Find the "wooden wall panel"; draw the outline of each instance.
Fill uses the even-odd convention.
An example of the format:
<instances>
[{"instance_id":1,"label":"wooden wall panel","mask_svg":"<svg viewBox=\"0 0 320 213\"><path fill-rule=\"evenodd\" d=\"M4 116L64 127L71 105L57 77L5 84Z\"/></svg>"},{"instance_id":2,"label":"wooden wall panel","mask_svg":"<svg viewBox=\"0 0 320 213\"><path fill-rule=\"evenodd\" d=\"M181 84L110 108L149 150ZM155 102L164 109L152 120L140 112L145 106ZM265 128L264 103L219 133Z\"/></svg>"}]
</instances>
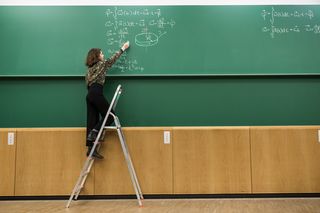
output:
<instances>
[{"instance_id":1,"label":"wooden wall panel","mask_svg":"<svg viewBox=\"0 0 320 213\"><path fill-rule=\"evenodd\" d=\"M174 128L173 139L173 162L174 194L204 194L251 193L250 158L249 127L187 127L185 128Z\"/></svg>"},{"instance_id":2,"label":"wooden wall panel","mask_svg":"<svg viewBox=\"0 0 320 213\"><path fill-rule=\"evenodd\" d=\"M85 137L85 132L84 128L37 129L33 128L34 129L21 129L17 130L17 138L18 142L17 151L16 182L15 195L20 196L53 195L70 195L84 162L86 158ZM93 194L93 181L94 171L92 171L87 180L85 187L82 192L82 194Z\"/></svg>"},{"instance_id":3,"label":"wooden wall panel","mask_svg":"<svg viewBox=\"0 0 320 213\"><path fill-rule=\"evenodd\" d=\"M164 130L170 130L170 128L149 128L124 128L124 132L128 147L143 194L172 194L172 144L163 144L163 134ZM105 141L101 148L100 152L105 158L104 160L96 161L95 170L95 194L99 195L126 194L134 194L133 188L119 140L115 130L107 133Z\"/></svg>"},{"instance_id":4,"label":"wooden wall panel","mask_svg":"<svg viewBox=\"0 0 320 213\"><path fill-rule=\"evenodd\" d=\"M320 144L318 141L318 132L320 126L303 126L301 127L252 127L251 132L252 171L252 183L253 193L320 193Z\"/></svg>"},{"instance_id":5,"label":"wooden wall panel","mask_svg":"<svg viewBox=\"0 0 320 213\"><path fill-rule=\"evenodd\" d=\"M0 160L1 164L0 175L0 196L14 196L14 180L15 174L16 142L16 130L14 129L0 129ZM8 133L10 132L14 133L14 144L12 145L8 145Z\"/></svg>"},{"instance_id":6,"label":"wooden wall panel","mask_svg":"<svg viewBox=\"0 0 320 213\"><path fill-rule=\"evenodd\" d=\"M251 193L320 193L320 144L318 140L318 132L320 126L283 126L279 127L169 127L124 128L125 135L142 190L144 194L184 194ZM0 158L2 168L0 174L0 196L69 195L79 175L86 157L85 136L85 128L23 128L21 129L0 129ZM112 195L119 194L134 194L133 189L122 151L115 131L110 131L100 151L104 155L105 160L96 160L82 194ZM163 143L163 130L171 130L171 144L167 145ZM11 147L7 143L7 131L15 132L15 143Z\"/></svg>"}]
</instances>

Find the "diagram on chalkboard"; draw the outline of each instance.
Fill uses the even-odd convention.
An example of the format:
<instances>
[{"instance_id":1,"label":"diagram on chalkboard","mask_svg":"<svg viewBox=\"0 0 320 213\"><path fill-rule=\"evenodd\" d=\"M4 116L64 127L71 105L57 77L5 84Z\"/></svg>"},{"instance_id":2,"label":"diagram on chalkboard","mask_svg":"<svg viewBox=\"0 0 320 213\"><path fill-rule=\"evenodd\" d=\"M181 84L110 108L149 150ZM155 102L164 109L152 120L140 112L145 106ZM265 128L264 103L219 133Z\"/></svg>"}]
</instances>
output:
<instances>
[{"instance_id":1,"label":"diagram on chalkboard","mask_svg":"<svg viewBox=\"0 0 320 213\"><path fill-rule=\"evenodd\" d=\"M107 44L109 47L110 52L115 51L112 49L116 49L128 40L133 41L138 46L146 49L150 47L156 47L160 42L161 37L170 33L169 31L173 29L176 24L174 19L165 17L161 9L142 8L138 8L110 7L105 12L106 20L105 24L106 30ZM131 58L135 56L131 56L131 57L121 61L114 66L122 72L131 71L142 71L145 69L137 63L139 62L135 59Z\"/></svg>"},{"instance_id":2,"label":"diagram on chalkboard","mask_svg":"<svg viewBox=\"0 0 320 213\"><path fill-rule=\"evenodd\" d=\"M135 36L135 42L138 46L147 47L152 46L157 44L159 39L157 35L151 32L146 32L148 33L142 33Z\"/></svg>"},{"instance_id":3,"label":"diagram on chalkboard","mask_svg":"<svg viewBox=\"0 0 320 213\"><path fill-rule=\"evenodd\" d=\"M148 32L148 30L149 29L145 28L142 33L136 35L135 38L135 42L138 46L145 47L153 46L157 44L159 40L159 38L167 33L168 32L159 32L159 36L156 34L152 32Z\"/></svg>"}]
</instances>

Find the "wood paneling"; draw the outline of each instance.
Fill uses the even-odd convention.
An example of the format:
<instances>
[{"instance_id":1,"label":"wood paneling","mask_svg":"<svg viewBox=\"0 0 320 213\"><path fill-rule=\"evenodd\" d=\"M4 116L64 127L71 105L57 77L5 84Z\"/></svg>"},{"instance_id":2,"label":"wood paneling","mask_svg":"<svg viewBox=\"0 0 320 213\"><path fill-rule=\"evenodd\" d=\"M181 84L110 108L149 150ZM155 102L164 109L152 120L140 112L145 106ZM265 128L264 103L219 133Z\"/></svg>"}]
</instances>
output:
<instances>
[{"instance_id":1,"label":"wood paneling","mask_svg":"<svg viewBox=\"0 0 320 213\"><path fill-rule=\"evenodd\" d=\"M16 142L16 130L14 129L0 129L0 160L1 164L0 175L0 196L13 196L14 194L14 184L15 170ZM14 144L12 145L8 145L8 133L10 132L14 133Z\"/></svg>"},{"instance_id":2,"label":"wood paneling","mask_svg":"<svg viewBox=\"0 0 320 213\"><path fill-rule=\"evenodd\" d=\"M160 127L123 128L128 146L142 190L143 194L196 194L261 193L320 193L320 145L318 133L320 126L276 126L270 127ZM0 129L0 157L2 169L0 175L0 196L70 195L86 157L85 136L85 128L22 128L20 129ZM118 138L114 130L107 133L106 139L101 148L100 153L106 157L102 160L96 160L82 194L110 195L121 194L134 194L133 188ZM163 130L169 130L171 134L171 144L163 144ZM9 146L7 142L7 132L16 132L14 145Z\"/></svg>"},{"instance_id":3,"label":"wood paneling","mask_svg":"<svg viewBox=\"0 0 320 213\"><path fill-rule=\"evenodd\" d=\"M17 132L18 141L17 152L16 177L16 186L15 195L19 196L38 195L68 195L70 194L79 175L86 157L85 138L85 130L82 128L63 128L57 129L51 128L49 129L19 129ZM82 191L82 194L93 194L93 181L94 171L92 171L87 180L85 187Z\"/></svg>"},{"instance_id":4,"label":"wood paneling","mask_svg":"<svg viewBox=\"0 0 320 213\"><path fill-rule=\"evenodd\" d=\"M163 139L164 130L170 130L170 128L124 128L124 133L128 147L143 194L172 194L172 144L164 144ZM106 135L106 139L99 152L106 158L104 160L96 161L95 170L95 194L134 194L134 191L128 171L127 166L116 131L109 131Z\"/></svg>"},{"instance_id":5,"label":"wood paneling","mask_svg":"<svg viewBox=\"0 0 320 213\"><path fill-rule=\"evenodd\" d=\"M252 183L253 193L297 193L320 192L320 144L318 141L318 130L320 126L313 126L309 127L306 126L302 127L252 127L251 132L252 171Z\"/></svg>"},{"instance_id":6,"label":"wood paneling","mask_svg":"<svg viewBox=\"0 0 320 213\"><path fill-rule=\"evenodd\" d=\"M238 193L251 193L250 158L249 127L187 127L185 128L174 128L173 141L173 162L174 194L195 194Z\"/></svg>"}]
</instances>

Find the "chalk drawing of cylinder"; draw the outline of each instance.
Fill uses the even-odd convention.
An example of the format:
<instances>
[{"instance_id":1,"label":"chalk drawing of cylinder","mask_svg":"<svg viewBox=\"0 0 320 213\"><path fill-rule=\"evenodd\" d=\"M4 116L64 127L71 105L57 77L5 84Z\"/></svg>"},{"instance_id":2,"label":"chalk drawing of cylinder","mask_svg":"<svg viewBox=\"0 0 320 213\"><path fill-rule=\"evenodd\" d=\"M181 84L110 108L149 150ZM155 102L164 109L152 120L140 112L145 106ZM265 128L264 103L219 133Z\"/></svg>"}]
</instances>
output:
<instances>
[{"instance_id":1,"label":"chalk drawing of cylinder","mask_svg":"<svg viewBox=\"0 0 320 213\"><path fill-rule=\"evenodd\" d=\"M142 33L135 36L135 42L138 46L147 47L155 45L158 43L158 39L159 39L157 35L153 33L149 32L145 33Z\"/></svg>"}]
</instances>

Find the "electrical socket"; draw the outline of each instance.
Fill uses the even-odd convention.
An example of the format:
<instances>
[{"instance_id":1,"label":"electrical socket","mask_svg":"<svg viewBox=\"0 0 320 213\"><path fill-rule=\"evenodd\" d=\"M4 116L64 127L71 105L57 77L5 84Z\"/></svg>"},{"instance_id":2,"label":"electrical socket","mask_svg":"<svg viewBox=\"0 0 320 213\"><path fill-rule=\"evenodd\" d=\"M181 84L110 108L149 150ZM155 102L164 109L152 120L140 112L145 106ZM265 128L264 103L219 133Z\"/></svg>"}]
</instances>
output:
<instances>
[{"instance_id":1,"label":"electrical socket","mask_svg":"<svg viewBox=\"0 0 320 213\"><path fill-rule=\"evenodd\" d=\"M170 131L164 131L164 144L170 144Z\"/></svg>"},{"instance_id":2,"label":"electrical socket","mask_svg":"<svg viewBox=\"0 0 320 213\"><path fill-rule=\"evenodd\" d=\"M14 133L13 132L9 132L8 135L8 145L14 145Z\"/></svg>"}]
</instances>

